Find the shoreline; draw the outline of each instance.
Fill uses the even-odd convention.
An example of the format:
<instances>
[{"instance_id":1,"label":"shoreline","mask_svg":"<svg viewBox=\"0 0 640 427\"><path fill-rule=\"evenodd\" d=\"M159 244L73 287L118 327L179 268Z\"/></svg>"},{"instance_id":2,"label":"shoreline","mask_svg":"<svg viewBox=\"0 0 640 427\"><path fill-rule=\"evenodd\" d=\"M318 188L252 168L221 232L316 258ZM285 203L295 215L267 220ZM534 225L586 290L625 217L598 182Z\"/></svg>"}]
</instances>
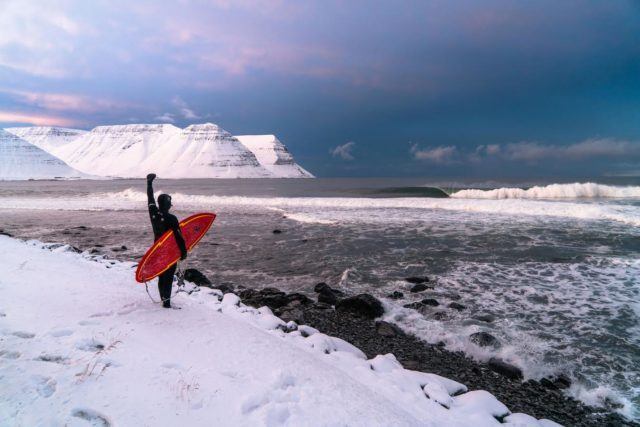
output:
<instances>
[{"instance_id":1,"label":"shoreline","mask_svg":"<svg viewBox=\"0 0 640 427\"><path fill-rule=\"evenodd\" d=\"M530 380L522 381L509 365L499 367L475 361L461 352L452 352L439 345L430 344L413 335L406 333L394 324L379 320L357 309L340 309L323 302L317 302L299 293L286 293L275 288L254 289L238 287L237 292L243 303L257 308L266 306L285 321L292 320L312 327L327 335L343 339L363 351L369 358L381 354L393 353L405 369L437 374L464 384L471 390L486 390L495 396L513 412L522 412L538 418L545 418L567 426L636 426L640 425L611 410L589 406L563 393L563 389L569 386L564 379L541 381ZM232 292L232 287L223 287L222 292Z\"/></svg>"},{"instance_id":2,"label":"shoreline","mask_svg":"<svg viewBox=\"0 0 640 427\"><path fill-rule=\"evenodd\" d=\"M284 296L285 301L293 295L295 300L305 300L296 293L288 293L270 288L252 290L238 286L237 291L245 304L256 307L267 306L273 310L275 315L287 321L298 317L299 323L313 327L328 335L343 339L359 348L369 357L392 352L406 369L435 373L468 385L471 390L486 390L494 395L514 412L523 412L539 418L547 418L565 425L605 425L640 426L639 424L610 409L589 406L564 394L562 382L549 381L545 384L531 380L524 382L517 378L511 379L490 369L487 364L474 361L463 353L446 350L441 346L427 343L391 324L381 333L378 326L385 323L337 310L327 303L319 303L312 300L307 304L299 303L293 307L277 303L279 297L267 297L264 289L272 289L272 294ZM225 285L201 285L229 292ZM242 296L247 291L257 292L257 298ZM3 231L0 233L14 237L10 233ZM80 253L84 249L73 247ZM314 293L310 288L308 295ZM106 257L110 254L99 254Z\"/></svg>"}]
</instances>

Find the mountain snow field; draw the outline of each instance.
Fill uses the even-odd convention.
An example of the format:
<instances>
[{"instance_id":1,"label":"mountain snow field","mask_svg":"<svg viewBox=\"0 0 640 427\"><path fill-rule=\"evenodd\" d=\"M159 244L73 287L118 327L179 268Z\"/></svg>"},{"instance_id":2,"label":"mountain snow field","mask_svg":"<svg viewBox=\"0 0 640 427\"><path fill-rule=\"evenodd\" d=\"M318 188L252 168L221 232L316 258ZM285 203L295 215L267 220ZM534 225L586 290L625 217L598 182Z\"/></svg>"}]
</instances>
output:
<instances>
[{"instance_id":1,"label":"mountain snow field","mask_svg":"<svg viewBox=\"0 0 640 427\"><path fill-rule=\"evenodd\" d=\"M77 253L68 246L21 241L0 235L1 260L0 298L0 425L23 426L45 425L160 426L180 425L253 426L558 426L549 420L539 420L524 414L510 414L507 408L486 391L468 391L464 385L436 375L403 369L391 353L368 359L359 349L340 339L328 336L310 327L283 322L266 307L258 309L244 306L235 294L223 294L217 290L192 287L193 293L180 292L172 299L182 310L166 310L151 302L143 286L134 282L134 264ZM150 293L157 298L155 282L150 283Z\"/></svg>"},{"instance_id":2,"label":"mountain snow field","mask_svg":"<svg viewBox=\"0 0 640 427\"><path fill-rule=\"evenodd\" d=\"M88 176L69 166L63 161L57 157L7 131L0 129L0 179L13 180L36 179L71 178L83 178Z\"/></svg>"},{"instance_id":3,"label":"mountain snow field","mask_svg":"<svg viewBox=\"0 0 640 427\"><path fill-rule=\"evenodd\" d=\"M215 124L207 123L190 125L183 129L169 124L140 124L99 126L89 131L50 127L29 127L7 128L8 132L62 160L72 168L90 175L115 178L140 178L153 171L163 178L298 178L313 177L310 173L297 164L285 146L273 135L244 136L244 142ZM26 178L34 178L37 171L37 178L54 178L43 168L32 173L28 172ZM0 179L16 179L2 173Z\"/></svg>"}]
</instances>

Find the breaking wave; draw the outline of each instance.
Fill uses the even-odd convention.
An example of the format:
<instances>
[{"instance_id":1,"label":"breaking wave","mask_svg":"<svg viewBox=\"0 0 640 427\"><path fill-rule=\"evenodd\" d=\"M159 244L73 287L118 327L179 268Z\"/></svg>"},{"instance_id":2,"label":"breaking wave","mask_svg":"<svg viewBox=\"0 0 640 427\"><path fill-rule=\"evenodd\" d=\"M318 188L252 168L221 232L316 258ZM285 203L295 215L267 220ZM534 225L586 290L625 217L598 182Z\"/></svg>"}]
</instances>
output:
<instances>
[{"instance_id":1,"label":"breaking wave","mask_svg":"<svg viewBox=\"0 0 640 427\"><path fill-rule=\"evenodd\" d=\"M588 198L640 198L640 187L636 186L612 186L593 183L572 183L570 184L553 184L545 186L535 186L527 189L506 187L490 190L468 189L459 191L454 193L450 197L462 199L565 199Z\"/></svg>"}]
</instances>

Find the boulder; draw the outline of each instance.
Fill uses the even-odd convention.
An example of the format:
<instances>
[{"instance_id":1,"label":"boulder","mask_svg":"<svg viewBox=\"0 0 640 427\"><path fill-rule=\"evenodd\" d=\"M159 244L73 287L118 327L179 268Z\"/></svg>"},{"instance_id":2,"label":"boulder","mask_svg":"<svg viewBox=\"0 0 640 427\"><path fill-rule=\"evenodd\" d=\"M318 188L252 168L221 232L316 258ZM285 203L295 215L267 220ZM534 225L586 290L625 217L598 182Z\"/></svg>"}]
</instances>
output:
<instances>
[{"instance_id":1,"label":"boulder","mask_svg":"<svg viewBox=\"0 0 640 427\"><path fill-rule=\"evenodd\" d=\"M488 367L493 371L498 373L508 378L515 380L519 380L523 378L523 375L521 369L498 358L494 358L496 357L490 359L488 363Z\"/></svg>"},{"instance_id":2,"label":"boulder","mask_svg":"<svg viewBox=\"0 0 640 427\"><path fill-rule=\"evenodd\" d=\"M420 301L416 301L418 302L409 303L402 306L405 308L408 308L416 310L420 310L420 309L424 308L424 304Z\"/></svg>"},{"instance_id":3,"label":"boulder","mask_svg":"<svg viewBox=\"0 0 640 427\"><path fill-rule=\"evenodd\" d=\"M488 323L492 323L495 319L496 318L492 315L488 314L486 314L482 315L476 316L476 319L480 321Z\"/></svg>"},{"instance_id":4,"label":"boulder","mask_svg":"<svg viewBox=\"0 0 640 427\"><path fill-rule=\"evenodd\" d=\"M194 268L188 268L184 272L183 278L188 281L200 286L208 287L212 287L211 281L201 272Z\"/></svg>"},{"instance_id":5,"label":"boulder","mask_svg":"<svg viewBox=\"0 0 640 427\"><path fill-rule=\"evenodd\" d=\"M409 291L413 293L422 292L428 289L429 289L433 288L422 283L421 283L413 286Z\"/></svg>"},{"instance_id":6,"label":"boulder","mask_svg":"<svg viewBox=\"0 0 640 427\"><path fill-rule=\"evenodd\" d=\"M318 293L318 302L323 303L330 305L336 305L338 301L338 298L334 292L326 290L322 290L322 291Z\"/></svg>"},{"instance_id":7,"label":"boulder","mask_svg":"<svg viewBox=\"0 0 640 427\"><path fill-rule=\"evenodd\" d=\"M466 309L466 306L463 305L456 302L453 302L449 304L448 307L459 311Z\"/></svg>"},{"instance_id":8,"label":"boulder","mask_svg":"<svg viewBox=\"0 0 640 427\"><path fill-rule=\"evenodd\" d=\"M346 298L338 302L336 306L336 310L344 312L348 312L356 315L368 318L374 318L382 316L384 313L384 309L380 301L371 295L369 294L360 294L355 296Z\"/></svg>"},{"instance_id":9,"label":"boulder","mask_svg":"<svg viewBox=\"0 0 640 427\"><path fill-rule=\"evenodd\" d=\"M435 299L431 298L426 298L421 301L422 304L429 306L439 306L439 302Z\"/></svg>"},{"instance_id":10,"label":"boulder","mask_svg":"<svg viewBox=\"0 0 640 427\"><path fill-rule=\"evenodd\" d=\"M235 291L234 287L232 284L228 283L223 283L215 286L217 287L216 288L220 290L223 294L232 293Z\"/></svg>"},{"instance_id":11,"label":"boulder","mask_svg":"<svg viewBox=\"0 0 640 427\"><path fill-rule=\"evenodd\" d=\"M334 289L324 282L320 282L314 286L314 292L318 293L323 292L331 292L335 294L335 295L339 297L344 296L344 292L341 291L337 289Z\"/></svg>"},{"instance_id":12,"label":"boulder","mask_svg":"<svg viewBox=\"0 0 640 427\"><path fill-rule=\"evenodd\" d=\"M424 276L413 276L403 279L406 281L413 284L420 284L427 283L431 280L428 277Z\"/></svg>"},{"instance_id":13,"label":"boulder","mask_svg":"<svg viewBox=\"0 0 640 427\"><path fill-rule=\"evenodd\" d=\"M274 234L281 234L282 232L282 231L278 229L275 229L271 232Z\"/></svg>"},{"instance_id":14,"label":"boulder","mask_svg":"<svg viewBox=\"0 0 640 427\"><path fill-rule=\"evenodd\" d=\"M377 321L376 324L376 330L379 335L386 337L391 337L403 334L400 328L393 324L383 321Z\"/></svg>"},{"instance_id":15,"label":"boulder","mask_svg":"<svg viewBox=\"0 0 640 427\"><path fill-rule=\"evenodd\" d=\"M470 335L469 338L470 341L481 347L487 347L500 348L501 344L499 340L488 332L480 331L482 332L477 332Z\"/></svg>"},{"instance_id":16,"label":"boulder","mask_svg":"<svg viewBox=\"0 0 640 427\"><path fill-rule=\"evenodd\" d=\"M404 297L404 295L403 293L398 291L394 291L394 292L388 295L387 297L394 300L400 299Z\"/></svg>"}]
</instances>

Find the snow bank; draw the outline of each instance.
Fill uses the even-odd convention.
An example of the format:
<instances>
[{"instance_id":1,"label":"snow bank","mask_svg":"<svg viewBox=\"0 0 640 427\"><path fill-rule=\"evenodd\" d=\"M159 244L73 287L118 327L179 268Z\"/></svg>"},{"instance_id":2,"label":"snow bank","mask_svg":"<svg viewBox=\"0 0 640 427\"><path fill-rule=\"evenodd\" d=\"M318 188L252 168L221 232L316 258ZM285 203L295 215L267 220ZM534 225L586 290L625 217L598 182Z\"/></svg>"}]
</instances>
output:
<instances>
[{"instance_id":1,"label":"snow bank","mask_svg":"<svg viewBox=\"0 0 640 427\"><path fill-rule=\"evenodd\" d=\"M3 273L0 283L0 379L0 425L125 425L314 426L337 425L364 426L500 426L495 417L505 417L508 426L550 426L558 424L510 412L487 391L468 391L464 385L433 374L404 370L392 354L380 355L370 360L358 349L345 341L323 334L312 328L283 322L266 307L255 309L243 305L237 295L204 289L192 294L178 293L173 300L183 310L165 310L150 302L142 287L133 280L133 264L111 261L73 252L68 246L23 242L0 235L1 266Z\"/></svg>"}]
</instances>

